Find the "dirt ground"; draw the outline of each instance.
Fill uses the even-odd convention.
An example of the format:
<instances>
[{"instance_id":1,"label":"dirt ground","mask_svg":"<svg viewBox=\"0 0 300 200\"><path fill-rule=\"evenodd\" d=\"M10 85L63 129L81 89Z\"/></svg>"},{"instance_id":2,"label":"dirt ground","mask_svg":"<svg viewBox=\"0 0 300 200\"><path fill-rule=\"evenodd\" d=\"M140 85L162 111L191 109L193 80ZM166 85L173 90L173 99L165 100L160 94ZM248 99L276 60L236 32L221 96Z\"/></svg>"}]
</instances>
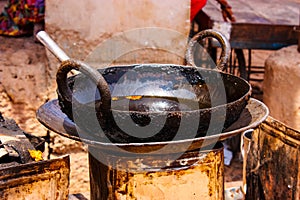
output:
<instances>
[{"instance_id":1,"label":"dirt ground","mask_svg":"<svg viewBox=\"0 0 300 200\"><path fill-rule=\"evenodd\" d=\"M17 38L5 37L0 37L0 111L5 117L14 119L23 130L32 134L49 139L44 156L46 159L48 157L53 158L67 154L70 154L71 164L70 187L70 193L83 193L89 191L89 179L87 153L83 145L72 140L61 137L54 133L50 132L50 138L48 138L49 132L44 126L40 124L36 118L36 110L50 98L50 96L56 96L55 88L48 88L50 84L51 80L47 66L47 61L45 48L40 44L35 42L33 37L21 37Z\"/></svg>"}]
</instances>

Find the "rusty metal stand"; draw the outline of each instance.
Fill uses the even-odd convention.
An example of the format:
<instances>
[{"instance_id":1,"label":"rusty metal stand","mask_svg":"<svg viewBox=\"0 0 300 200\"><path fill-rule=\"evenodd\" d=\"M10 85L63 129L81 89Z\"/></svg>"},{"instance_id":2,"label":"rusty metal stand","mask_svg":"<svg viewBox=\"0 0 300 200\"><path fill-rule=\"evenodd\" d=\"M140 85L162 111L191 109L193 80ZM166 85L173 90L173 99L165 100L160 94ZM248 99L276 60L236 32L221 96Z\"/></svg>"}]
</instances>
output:
<instances>
[{"instance_id":1,"label":"rusty metal stand","mask_svg":"<svg viewBox=\"0 0 300 200\"><path fill-rule=\"evenodd\" d=\"M274 118L268 117L266 121L261 124L253 133L251 141L250 149L247 160L246 171L247 188L246 193L246 199L250 200L263 199L267 200L280 199L293 200L300 199L300 150L300 132L291 128L290 128Z\"/></svg>"},{"instance_id":2,"label":"rusty metal stand","mask_svg":"<svg viewBox=\"0 0 300 200\"><path fill-rule=\"evenodd\" d=\"M19 127L13 119L3 118L0 113L0 143L1 141L0 150L0 200L17 199L43 199L54 200L58 199L63 200L68 200L68 194L70 166L69 156L48 160L42 160L42 157L37 159L36 154L42 153L45 141L43 139L24 132ZM34 155L29 152L37 153Z\"/></svg>"},{"instance_id":3,"label":"rusty metal stand","mask_svg":"<svg viewBox=\"0 0 300 200\"><path fill-rule=\"evenodd\" d=\"M96 147L89 146L89 159L91 195L91 200L106 199L148 199L148 198L177 200L182 199L192 199L215 200L224 199L224 157L222 144L218 143L214 149L209 150L195 150L188 152L183 152L178 159L173 159L173 155L169 154L161 155L141 154L133 154L116 155L112 152L104 152ZM105 158L105 164L102 163Z\"/></svg>"}]
</instances>

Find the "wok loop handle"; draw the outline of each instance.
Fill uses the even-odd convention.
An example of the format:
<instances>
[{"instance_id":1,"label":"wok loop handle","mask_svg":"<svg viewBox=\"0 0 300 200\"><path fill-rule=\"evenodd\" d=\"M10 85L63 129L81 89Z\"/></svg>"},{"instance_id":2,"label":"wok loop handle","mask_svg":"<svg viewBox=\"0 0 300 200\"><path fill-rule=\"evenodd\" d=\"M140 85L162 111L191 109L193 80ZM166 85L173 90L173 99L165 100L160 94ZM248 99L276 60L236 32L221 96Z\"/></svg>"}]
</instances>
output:
<instances>
[{"instance_id":1,"label":"wok loop handle","mask_svg":"<svg viewBox=\"0 0 300 200\"><path fill-rule=\"evenodd\" d=\"M218 41L221 45L222 50L219 61L217 63L217 69L221 70L222 71L226 68L231 49L230 44L228 40L224 35L217 31L210 29L206 29L208 30L204 30L198 33L189 41L186 54L186 58L188 63L193 66L196 66L194 59L193 51L195 44L204 39L204 38L211 37L217 39Z\"/></svg>"},{"instance_id":2,"label":"wok loop handle","mask_svg":"<svg viewBox=\"0 0 300 200\"><path fill-rule=\"evenodd\" d=\"M68 85L68 83L67 74L73 69L81 72L90 78L96 85L101 95L101 102L100 104L96 104L96 112L101 111L101 113L106 113L106 114L110 113L111 107L111 95L109 87L106 81L102 75L97 70L82 62L76 60L70 59L68 60L62 61L56 75L56 80L58 88L58 92L59 92L63 102L63 104L70 108L72 107L72 97L73 95L71 90Z\"/></svg>"}]
</instances>

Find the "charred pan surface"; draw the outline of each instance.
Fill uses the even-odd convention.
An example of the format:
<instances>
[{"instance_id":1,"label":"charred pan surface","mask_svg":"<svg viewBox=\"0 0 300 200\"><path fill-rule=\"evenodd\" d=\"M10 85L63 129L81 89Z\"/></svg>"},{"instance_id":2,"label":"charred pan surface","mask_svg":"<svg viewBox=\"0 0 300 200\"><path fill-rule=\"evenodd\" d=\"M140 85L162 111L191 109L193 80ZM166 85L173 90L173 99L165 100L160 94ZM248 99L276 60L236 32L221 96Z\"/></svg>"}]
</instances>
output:
<instances>
[{"instance_id":1,"label":"charred pan surface","mask_svg":"<svg viewBox=\"0 0 300 200\"><path fill-rule=\"evenodd\" d=\"M239 118L240 114L247 104L251 93L251 86L241 78L212 70L200 69L192 67L171 65L137 65L105 68L99 71L103 76L108 84L112 95L112 110L114 119L106 119L103 124L103 116L108 116L102 114L101 109L97 109L97 101L101 101L101 96L98 91L94 96L97 100L82 102L80 98L90 92L93 87L91 81L83 75L78 75L69 78L68 85L75 96L80 97L71 106L62 98L58 91L59 102L62 110L71 119L77 118L76 124L89 135L98 141L105 136L99 130L93 129L95 121L87 119L81 113L94 113L96 104L97 117L106 136L113 142L127 143L128 142L142 142L169 141L173 139L179 127L183 117L192 120L200 118L196 137L205 137L209 126L212 113L216 113L220 112L220 116L216 114L218 120L222 123L222 119L225 115L220 110L225 109L226 113L223 131ZM160 132L151 137L144 138L131 136L122 131L116 124L117 119L119 124L133 119L136 124L143 126L153 122L160 122L166 117L166 122ZM171 99L173 104L169 103L169 107L162 110L151 110L148 105L153 105L159 98L166 102L166 98L173 98L176 100ZM144 98L138 101L139 106L134 105L134 99L128 102L133 107L118 105L119 101L114 101L114 99L127 97L140 96ZM183 101L191 101L187 107L197 101L198 108L191 107L180 110ZM186 134L179 136L179 139L188 139L196 134L185 130ZM212 129L210 134L219 132L219 130ZM221 93L225 87L225 97ZM153 102L149 102L149 93ZM225 102L221 101L225 98Z\"/></svg>"},{"instance_id":2,"label":"charred pan surface","mask_svg":"<svg viewBox=\"0 0 300 200\"><path fill-rule=\"evenodd\" d=\"M113 152L118 151L122 149L126 151L138 153L146 153L150 152L155 153L155 151L165 146L169 146L169 149L165 149L165 153L185 152L187 149L192 150L204 147L203 144L204 140L206 146L216 142L216 140L221 141L250 129L255 128L266 119L269 114L268 108L261 102L251 97L246 107L242 112L240 118L224 131L224 132L209 136L195 138L187 140L171 141L151 143L152 142L142 143L112 143L106 140L100 141L94 141L92 136L79 134L80 129L74 123L74 122L70 119L62 112L57 99L52 100L41 106L37 113L38 120L49 129L63 136L74 140L83 142L86 144L105 150Z\"/></svg>"}]
</instances>

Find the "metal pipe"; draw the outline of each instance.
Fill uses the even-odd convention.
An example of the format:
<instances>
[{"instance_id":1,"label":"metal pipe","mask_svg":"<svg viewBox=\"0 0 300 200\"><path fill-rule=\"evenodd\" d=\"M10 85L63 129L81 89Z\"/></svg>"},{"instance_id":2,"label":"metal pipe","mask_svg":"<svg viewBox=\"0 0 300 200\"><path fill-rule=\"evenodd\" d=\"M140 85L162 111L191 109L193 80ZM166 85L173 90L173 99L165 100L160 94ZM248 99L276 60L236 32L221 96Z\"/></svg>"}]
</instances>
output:
<instances>
[{"instance_id":1,"label":"metal pipe","mask_svg":"<svg viewBox=\"0 0 300 200\"><path fill-rule=\"evenodd\" d=\"M70 58L52 39L45 31L39 31L36 36L39 41L54 55L58 58L58 60L62 62L70 59Z\"/></svg>"}]
</instances>

